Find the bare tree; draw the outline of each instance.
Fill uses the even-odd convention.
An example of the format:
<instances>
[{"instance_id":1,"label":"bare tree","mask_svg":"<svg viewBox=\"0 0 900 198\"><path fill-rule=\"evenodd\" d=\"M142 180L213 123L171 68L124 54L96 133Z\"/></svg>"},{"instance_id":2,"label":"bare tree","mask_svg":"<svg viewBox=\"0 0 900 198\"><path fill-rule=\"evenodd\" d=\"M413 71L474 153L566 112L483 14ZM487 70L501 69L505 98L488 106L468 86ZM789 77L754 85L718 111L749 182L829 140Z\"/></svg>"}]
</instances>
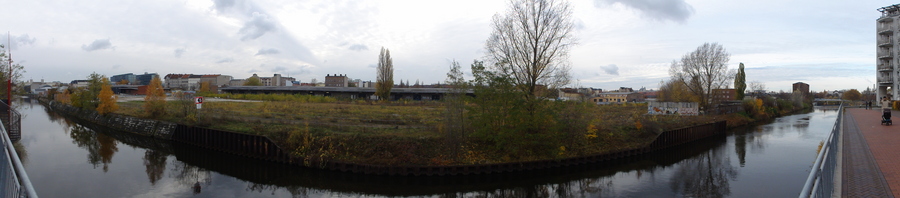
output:
<instances>
[{"instance_id":1,"label":"bare tree","mask_svg":"<svg viewBox=\"0 0 900 198\"><path fill-rule=\"evenodd\" d=\"M729 70L727 66L730 59L730 54L720 45L716 43L705 43L694 51L683 56L680 61L673 61L669 73L676 82L684 84L692 95L696 96L697 101L702 109L707 110L718 102L712 97L714 89L719 89L726 88L735 75L733 70Z\"/></svg>"},{"instance_id":2,"label":"bare tree","mask_svg":"<svg viewBox=\"0 0 900 198\"><path fill-rule=\"evenodd\" d=\"M493 31L486 43L487 59L493 69L501 74L510 76L516 88L525 93L525 97L529 99L540 95L539 86L546 86L551 90L568 84L570 79L568 57L570 47L576 43L573 36L574 24L572 17L572 6L565 0L512 0L505 15L495 15L492 22Z\"/></svg>"},{"instance_id":3,"label":"bare tree","mask_svg":"<svg viewBox=\"0 0 900 198\"><path fill-rule=\"evenodd\" d=\"M379 97L382 100L390 100L390 92L393 86L393 68L392 59L389 50L382 47L379 57L379 61L377 67L376 87L376 91L375 95Z\"/></svg>"},{"instance_id":4,"label":"bare tree","mask_svg":"<svg viewBox=\"0 0 900 198\"><path fill-rule=\"evenodd\" d=\"M750 84L750 89L754 92L760 92L765 91L766 87L764 83L757 81L752 81Z\"/></svg>"}]
</instances>

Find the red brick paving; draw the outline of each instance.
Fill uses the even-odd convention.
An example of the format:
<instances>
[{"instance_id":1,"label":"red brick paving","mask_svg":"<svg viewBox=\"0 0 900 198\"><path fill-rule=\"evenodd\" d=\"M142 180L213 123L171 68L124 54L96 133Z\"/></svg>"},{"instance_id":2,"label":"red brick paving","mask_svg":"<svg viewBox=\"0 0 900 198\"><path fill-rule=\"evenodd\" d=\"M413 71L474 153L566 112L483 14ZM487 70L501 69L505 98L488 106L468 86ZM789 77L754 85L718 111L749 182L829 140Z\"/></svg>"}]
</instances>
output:
<instances>
[{"instance_id":1,"label":"red brick paving","mask_svg":"<svg viewBox=\"0 0 900 198\"><path fill-rule=\"evenodd\" d=\"M842 197L900 197L900 126L887 126L881 125L881 109L870 110L854 108L849 108L845 110L844 125L844 138L842 178L843 184ZM892 111L893 115L898 115L898 111ZM893 120L900 121L894 116Z\"/></svg>"}]
</instances>

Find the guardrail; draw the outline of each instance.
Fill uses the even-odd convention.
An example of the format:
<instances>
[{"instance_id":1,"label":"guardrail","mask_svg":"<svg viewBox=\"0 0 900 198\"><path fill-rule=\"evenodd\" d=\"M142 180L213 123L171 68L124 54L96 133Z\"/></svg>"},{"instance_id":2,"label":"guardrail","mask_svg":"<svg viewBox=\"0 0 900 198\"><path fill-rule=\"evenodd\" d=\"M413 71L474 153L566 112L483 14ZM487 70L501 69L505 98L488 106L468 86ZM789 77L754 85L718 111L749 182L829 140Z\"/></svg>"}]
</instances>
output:
<instances>
[{"instance_id":1,"label":"guardrail","mask_svg":"<svg viewBox=\"0 0 900 198\"><path fill-rule=\"evenodd\" d=\"M834 187L834 174L837 161L836 155L837 155L838 138L841 133L844 106L842 104L838 110L838 115L830 135L827 140L823 145L818 155L802 191L801 190L800 198L814 197L831 197Z\"/></svg>"},{"instance_id":2,"label":"guardrail","mask_svg":"<svg viewBox=\"0 0 900 198\"><path fill-rule=\"evenodd\" d=\"M29 179L13 145L13 143L8 134L4 126L0 124L0 133L2 137L0 141L3 147L3 151L0 155L0 197L25 197L34 198L38 197ZM11 108L10 111L14 111Z\"/></svg>"}]
</instances>

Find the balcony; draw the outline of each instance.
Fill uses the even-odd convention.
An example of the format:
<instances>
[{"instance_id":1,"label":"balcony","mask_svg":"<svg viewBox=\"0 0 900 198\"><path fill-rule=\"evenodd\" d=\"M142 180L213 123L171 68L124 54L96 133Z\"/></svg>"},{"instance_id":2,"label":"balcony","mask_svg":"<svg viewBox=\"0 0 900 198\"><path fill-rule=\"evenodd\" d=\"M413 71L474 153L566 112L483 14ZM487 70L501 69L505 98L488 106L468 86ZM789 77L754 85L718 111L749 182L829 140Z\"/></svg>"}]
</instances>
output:
<instances>
[{"instance_id":1,"label":"balcony","mask_svg":"<svg viewBox=\"0 0 900 198\"><path fill-rule=\"evenodd\" d=\"M878 34L883 35L888 35L892 34L893 30L889 28L887 29L879 30Z\"/></svg>"},{"instance_id":2,"label":"balcony","mask_svg":"<svg viewBox=\"0 0 900 198\"><path fill-rule=\"evenodd\" d=\"M891 17L882 17L876 20L879 22L889 22L893 21L893 18Z\"/></svg>"},{"instance_id":3,"label":"balcony","mask_svg":"<svg viewBox=\"0 0 900 198\"><path fill-rule=\"evenodd\" d=\"M894 69L890 66L884 65L878 65L877 68L877 70L881 72L887 71L891 71Z\"/></svg>"},{"instance_id":4,"label":"balcony","mask_svg":"<svg viewBox=\"0 0 900 198\"><path fill-rule=\"evenodd\" d=\"M880 47L887 47L891 46L893 42L891 41L888 41L880 43L877 45Z\"/></svg>"}]
</instances>

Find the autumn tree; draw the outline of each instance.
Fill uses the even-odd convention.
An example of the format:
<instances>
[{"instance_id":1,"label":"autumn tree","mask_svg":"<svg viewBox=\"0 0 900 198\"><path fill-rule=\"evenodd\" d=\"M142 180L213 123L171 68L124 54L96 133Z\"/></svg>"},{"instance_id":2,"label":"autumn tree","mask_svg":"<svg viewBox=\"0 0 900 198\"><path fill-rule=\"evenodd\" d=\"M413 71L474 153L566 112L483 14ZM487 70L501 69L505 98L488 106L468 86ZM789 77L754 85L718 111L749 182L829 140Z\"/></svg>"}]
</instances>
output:
<instances>
[{"instance_id":1,"label":"autumn tree","mask_svg":"<svg viewBox=\"0 0 900 198\"><path fill-rule=\"evenodd\" d=\"M198 92L203 93L210 93L212 92L210 86L210 82L208 81L202 81L204 82L200 82L200 86Z\"/></svg>"},{"instance_id":2,"label":"autumn tree","mask_svg":"<svg viewBox=\"0 0 900 198\"><path fill-rule=\"evenodd\" d=\"M87 110L96 110L100 102L98 97L103 85L102 79L106 79L106 77L95 72L88 76L88 82L89 82L87 87L77 88L73 89L72 100L73 106L75 106Z\"/></svg>"},{"instance_id":3,"label":"autumn tree","mask_svg":"<svg viewBox=\"0 0 900 198\"><path fill-rule=\"evenodd\" d=\"M393 72L394 72L391 55L389 50L383 47L382 48L379 57L377 68L376 87L376 91L375 95L379 97L379 99L384 100L389 100L391 90L394 84L393 79Z\"/></svg>"},{"instance_id":4,"label":"autumn tree","mask_svg":"<svg viewBox=\"0 0 900 198\"><path fill-rule=\"evenodd\" d=\"M147 88L147 94L144 98L145 102L143 106L145 111L150 118L156 118L165 114L166 110L166 98L165 91L161 84L159 77L154 77L151 81Z\"/></svg>"},{"instance_id":5,"label":"autumn tree","mask_svg":"<svg viewBox=\"0 0 900 198\"><path fill-rule=\"evenodd\" d=\"M96 109L99 114L104 115L108 113L115 112L118 108L117 101L117 97L113 94L109 80L106 78L102 78L101 81L102 85L101 90L98 96L99 100L99 104Z\"/></svg>"},{"instance_id":6,"label":"autumn tree","mask_svg":"<svg viewBox=\"0 0 900 198\"><path fill-rule=\"evenodd\" d=\"M450 70L447 74L447 77L445 83L450 86L450 88L445 96L444 101L446 105L446 117L444 127L445 135L447 139L454 148L458 148L462 140L466 137L465 120L466 94L468 87L463 75L460 64L455 60L453 60L450 65Z\"/></svg>"},{"instance_id":7,"label":"autumn tree","mask_svg":"<svg viewBox=\"0 0 900 198\"><path fill-rule=\"evenodd\" d=\"M680 61L673 61L670 68L669 72L675 82L682 84L689 90L689 93L698 99L697 101L702 110L708 110L717 103L712 96L714 89L726 88L730 80L734 77L733 70L729 70L727 66L730 59L730 54L726 51L724 47L716 43L704 43L694 51L684 55Z\"/></svg>"},{"instance_id":8,"label":"autumn tree","mask_svg":"<svg viewBox=\"0 0 900 198\"><path fill-rule=\"evenodd\" d=\"M657 96L659 101L670 102L698 102L698 99L694 95L690 94L690 90L682 83L680 83L674 80L667 81L661 82L660 89Z\"/></svg>"},{"instance_id":9,"label":"autumn tree","mask_svg":"<svg viewBox=\"0 0 900 198\"><path fill-rule=\"evenodd\" d=\"M843 100L856 101L861 99L861 94L858 90L854 89L852 89L843 93L842 98Z\"/></svg>"},{"instance_id":10,"label":"autumn tree","mask_svg":"<svg viewBox=\"0 0 900 198\"><path fill-rule=\"evenodd\" d=\"M4 45L0 45L0 60L4 60L0 62L0 95L3 95L5 100L7 91L7 85L9 81L13 84L9 85L12 87L11 93L18 95L21 89L17 89L15 83L20 81L21 77L24 72L24 67L20 64L14 62L10 68L9 63L9 55L6 50Z\"/></svg>"},{"instance_id":11,"label":"autumn tree","mask_svg":"<svg viewBox=\"0 0 900 198\"><path fill-rule=\"evenodd\" d=\"M735 77L734 81L734 85L736 93L736 99L741 100L743 100L747 86L746 81L746 75L744 69L744 64L740 62L739 67L739 68Z\"/></svg>"},{"instance_id":12,"label":"autumn tree","mask_svg":"<svg viewBox=\"0 0 900 198\"><path fill-rule=\"evenodd\" d=\"M501 75L509 76L516 89L523 92L523 96L528 100L543 96L548 92L541 92L540 87L545 86L549 90L554 90L569 83L571 77L568 57L570 48L576 43L573 33L575 25L572 15L572 7L567 1L559 0L512 0L505 15L498 14L493 17L492 24L492 31L486 43L487 59L488 66L494 71Z\"/></svg>"},{"instance_id":13,"label":"autumn tree","mask_svg":"<svg viewBox=\"0 0 900 198\"><path fill-rule=\"evenodd\" d=\"M261 86L263 85L259 77L254 74L254 75L249 78L244 82L243 86Z\"/></svg>"}]
</instances>

